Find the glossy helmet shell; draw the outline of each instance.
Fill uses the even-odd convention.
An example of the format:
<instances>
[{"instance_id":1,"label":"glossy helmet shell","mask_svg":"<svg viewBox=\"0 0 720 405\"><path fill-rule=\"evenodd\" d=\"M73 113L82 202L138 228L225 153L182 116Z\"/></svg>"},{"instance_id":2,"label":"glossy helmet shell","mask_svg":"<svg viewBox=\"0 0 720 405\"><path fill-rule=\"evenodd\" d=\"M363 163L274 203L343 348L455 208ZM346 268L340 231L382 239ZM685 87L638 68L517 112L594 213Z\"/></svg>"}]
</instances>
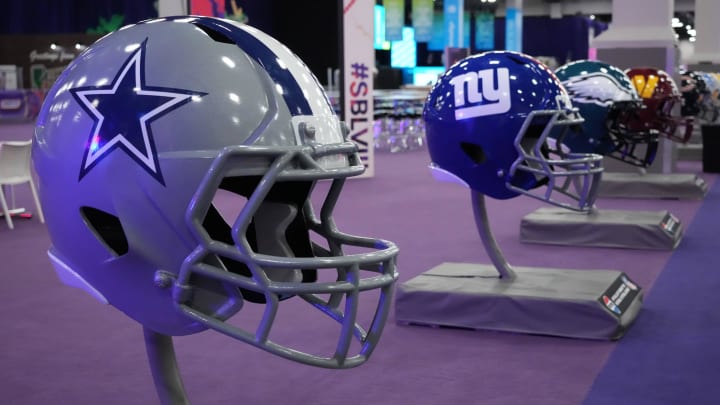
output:
<instances>
[{"instance_id":1,"label":"glossy helmet shell","mask_svg":"<svg viewBox=\"0 0 720 405\"><path fill-rule=\"evenodd\" d=\"M650 67L635 67L625 71L643 100L645 108L639 111L638 118L633 124L633 128L640 130L656 130L660 135L677 142L686 142L692 133L693 120L679 115L678 107L682 105L683 99L678 87L672 77L662 70Z\"/></svg>"},{"instance_id":2,"label":"glossy helmet shell","mask_svg":"<svg viewBox=\"0 0 720 405\"><path fill-rule=\"evenodd\" d=\"M162 18L123 27L92 44L67 67L47 95L36 124L32 158L39 178L51 241L50 258L63 279L114 306L145 327L166 335L187 335L210 328L283 357L326 368L350 367L363 363L375 347L388 314L392 286L397 277L395 267L396 245L374 238L351 237L336 230L331 214L345 178L364 172L355 144L349 141L321 86L305 64L285 46L251 26L216 18L183 16ZM281 301L306 303L308 309L331 317L330 325L342 330L329 356L296 351L273 341L271 331ZM374 323L366 330L356 324L358 296L371 289L381 292ZM225 322L248 302L263 303L263 316L258 325L242 325ZM333 180L319 219L310 208L310 193L319 179ZM239 213L224 218L214 200L221 190L237 196ZM328 240L327 249L310 241L310 231ZM355 356L347 350L354 335L362 342ZM345 255L343 245L364 247L364 253ZM370 268L369 277L360 276L360 270Z\"/></svg>"},{"instance_id":3,"label":"glossy helmet shell","mask_svg":"<svg viewBox=\"0 0 720 405\"><path fill-rule=\"evenodd\" d=\"M522 194L532 195L529 191L545 184L554 177L553 168L559 168L568 163L561 159L548 164L545 143L547 135L555 126L579 122L566 92L553 72L543 64L524 54L507 51L494 51L471 56L456 63L439 79L430 92L423 112L430 156L434 167L446 172L475 191L497 199L506 199ZM582 156L593 161L591 171L597 171L595 157Z\"/></svg>"},{"instance_id":4,"label":"glossy helmet shell","mask_svg":"<svg viewBox=\"0 0 720 405\"><path fill-rule=\"evenodd\" d=\"M569 63L557 69L556 74L567 90L574 104L578 109L585 121L581 131L567 135L563 142L572 150L577 152L596 153L615 158L630 164L643 167L649 166L654 158L657 145L657 136L647 131L639 132L631 129L631 124L642 107L641 101L634 87L624 72L614 66L600 61L582 60Z\"/></svg>"}]
</instances>

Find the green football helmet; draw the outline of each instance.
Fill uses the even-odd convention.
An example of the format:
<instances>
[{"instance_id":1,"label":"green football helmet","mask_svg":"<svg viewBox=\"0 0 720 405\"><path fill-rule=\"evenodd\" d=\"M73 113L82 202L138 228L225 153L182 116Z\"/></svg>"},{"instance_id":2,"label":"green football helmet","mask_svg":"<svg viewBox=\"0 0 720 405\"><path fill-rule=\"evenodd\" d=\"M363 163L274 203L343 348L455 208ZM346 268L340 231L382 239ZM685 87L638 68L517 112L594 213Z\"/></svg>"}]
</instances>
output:
<instances>
[{"instance_id":1,"label":"green football helmet","mask_svg":"<svg viewBox=\"0 0 720 405\"><path fill-rule=\"evenodd\" d=\"M631 81L622 70L603 62L587 60L580 60L562 66L555 72L570 96L574 106L578 108L584 122L578 130L568 131L563 135L556 134L560 142L575 153L595 153L614 158L635 166L646 167L653 162L657 149L657 131L632 129L638 127L631 124L638 120L639 111L643 108L643 103Z\"/></svg>"}]
</instances>

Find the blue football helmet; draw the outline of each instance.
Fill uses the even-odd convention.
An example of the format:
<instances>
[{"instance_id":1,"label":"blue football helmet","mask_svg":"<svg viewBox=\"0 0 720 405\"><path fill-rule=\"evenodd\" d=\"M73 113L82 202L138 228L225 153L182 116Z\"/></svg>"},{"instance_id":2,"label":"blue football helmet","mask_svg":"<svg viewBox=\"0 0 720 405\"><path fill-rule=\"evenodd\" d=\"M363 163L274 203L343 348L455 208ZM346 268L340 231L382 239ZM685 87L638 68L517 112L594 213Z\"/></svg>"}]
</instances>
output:
<instances>
[{"instance_id":1,"label":"blue football helmet","mask_svg":"<svg viewBox=\"0 0 720 405\"><path fill-rule=\"evenodd\" d=\"M640 111L644 108L642 98L638 95L635 87L626 74L621 70L604 62L587 60L581 60L566 64L557 69L555 73L567 90L573 102L584 119L582 130L569 133L562 142L573 152L595 153L614 158L638 167L649 167L655 159L658 146L658 133L633 124L641 120Z\"/></svg>"},{"instance_id":2,"label":"blue football helmet","mask_svg":"<svg viewBox=\"0 0 720 405\"><path fill-rule=\"evenodd\" d=\"M304 63L276 40L252 27L222 19L188 16L161 18L127 26L98 40L68 66L48 93L36 124L33 155L52 244L48 254L63 282L86 290L101 301L115 306L148 329L170 336L186 335L212 329L285 358L327 368L348 368L364 363L376 347L389 312L396 271L397 246L389 241L346 234L337 229L332 213L346 178L364 172L355 144L347 139L347 130L337 118L322 87ZM319 352L300 350L295 345L274 339L277 312L287 302L306 302L335 335ZM322 209L317 217L310 199L318 180L332 180L321 192ZM258 320L233 317L247 302L260 304ZM375 304L369 318L358 311L358 303L369 298Z\"/></svg>"},{"instance_id":3,"label":"blue football helmet","mask_svg":"<svg viewBox=\"0 0 720 405\"><path fill-rule=\"evenodd\" d=\"M548 135L553 129L564 130L582 123L566 92L552 71L540 62L524 54L507 51L492 51L468 57L453 65L436 83L428 96L423 115L426 125L426 134L434 175L440 179L458 182L475 191L496 199L508 199L522 194L573 210L586 211L592 208L602 170L601 155L559 151Z\"/></svg>"}]
</instances>

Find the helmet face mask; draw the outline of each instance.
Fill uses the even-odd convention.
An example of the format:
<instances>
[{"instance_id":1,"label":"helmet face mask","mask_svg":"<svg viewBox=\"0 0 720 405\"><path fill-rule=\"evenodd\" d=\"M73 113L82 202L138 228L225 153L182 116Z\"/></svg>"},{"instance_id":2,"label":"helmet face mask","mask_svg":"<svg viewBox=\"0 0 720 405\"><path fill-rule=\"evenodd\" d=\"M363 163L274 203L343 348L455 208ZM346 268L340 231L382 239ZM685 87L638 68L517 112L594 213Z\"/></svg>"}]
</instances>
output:
<instances>
[{"instance_id":1,"label":"helmet face mask","mask_svg":"<svg viewBox=\"0 0 720 405\"><path fill-rule=\"evenodd\" d=\"M548 137L550 133L582 122L557 79L545 65L523 54L505 51L496 51L471 56L453 65L438 81L429 94L423 114L432 166L436 175L465 185L475 191L499 199L512 198L521 194L573 210L585 211L590 209L594 200L596 186L602 171L601 156L592 154L561 155L553 152Z\"/></svg>"},{"instance_id":2,"label":"helmet face mask","mask_svg":"<svg viewBox=\"0 0 720 405\"><path fill-rule=\"evenodd\" d=\"M582 119L572 110L559 112L547 111L533 111L529 115L515 140L515 145L518 151L518 157L511 167L509 181L506 185L508 189L557 205L575 210L584 210L593 206L601 172L600 162L597 156L576 153L558 148L561 144L553 141L549 136L554 129L566 133L582 123ZM523 188L522 183L516 184L518 179L527 178L529 173L539 186L528 189ZM562 203L552 194L560 194L577 202L577 208L566 203ZM538 119L546 124L532 124Z\"/></svg>"},{"instance_id":3,"label":"helmet face mask","mask_svg":"<svg viewBox=\"0 0 720 405\"><path fill-rule=\"evenodd\" d=\"M692 134L693 126L693 119L688 117L682 117L677 110L683 105L683 98L674 80L663 70L647 67L636 67L625 71L642 99L645 108L639 111L638 118L632 122L632 127L636 130L656 131L660 135L675 142L686 143Z\"/></svg>"},{"instance_id":4,"label":"helmet face mask","mask_svg":"<svg viewBox=\"0 0 720 405\"><path fill-rule=\"evenodd\" d=\"M340 340L338 359L324 360L301 353L293 353L293 360L299 358L310 364L327 367L333 361L344 359L354 336L361 336L363 355L376 344L379 336L374 329L372 335L356 324L354 315L344 315L340 304L357 300L360 291L381 288L382 302L375 317L379 321L387 317L392 285L395 279L394 268L395 253L390 242L348 235L338 231L332 218L332 212L342 189L344 178L334 179L322 206L321 216L317 219L309 197L316 179L327 178L327 174L316 162L328 155L344 151L358 168L354 145L347 144L319 153L307 149L277 153L240 146L226 149L217 160L196 194L187 216L200 244L185 260L172 291L179 309L199 323L250 343L254 342L257 336L268 336L281 300L297 296L339 322L344 332ZM194 288L189 281L198 275L220 281L227 290L239 290L247 301L265 303L264 315L254 331L223 322L226 314L208 313L189 299ZM247 197L247 201L233 223L225 223L211 203L214 192L218 187ZM245 161L256 155L274 157L264 177L242 176L233 160ZM271 341L262 341L264 349L285 357L287 349ZM333 273L334 282L316 283L319 273ZM343 249L362 248L371 252L344 256ZM323 247L310 238L310 232L325 239L328 247ZM363 357L349 359L347 366L357 364ZM364 272L373 274L369 277L359 277ZM385 251L377 251L377 247L384 247Z\"/></svg>"},{"instance_id":5,"label":"helmet face mask","mask_svg":"<svg viewBox=\"0 0 720 405\"><path fill-rule=\"evenodd\" d=\"M61 278L119 309L149 329L174 337L212 329L280 356L303 363L328 368L354 367L363 363L373 352L388 316L396 270L397 247L390 241L346 234L337 229L332 214L345 179L365 171L355 146L347 137L321 86L303 62L275 40L251 27L220 19L201 17L168 17L128 26L99 40L71 63L48 94L36 126L32 158L42 186L41 198L48 207L48 227L53 245L49 253ZM278 310L284 300L309 303L305 306L331 320L339 332L330 353L307 352L273 340ZM245 201L234 217L224 217L215 199L227 191ZM374 290L379 296L369 325L360 326L359 300ZM262 304L262 314L254 325L234 321L237 312L248 312L247 302ZM313 193L319 180L332 181L318 217L312 208Z\"/></svg>"},{"instance_id":6,"label":"helmet face mask","mask_svg":"<svg viewBox=\"0 0 720 405\"><path fill-rule=\"evenodd\" d=\"M575 105L584 119L583 131L572 136L566 137L564 141L571 150L579 152L596 153L613 158L634 166L646 167L653 163L658 144L656 132L637 127L634 123L640 115L643 108L642 102L635 89L624 73L616 67L598 61L582 60L569 63L557 69L556 74L567 90Z\"/></svg>"},{"instance_id":7,"label":"helmet face mask","mask_svg":"<svg viewBox=\"0 0 720 405\"><path fill-rule=\"evenodd\" d=\"M608 112L608 125L607 132L615 147L607 156L609 156L637 167L647 167L654 161L658 147L658 139L657 135L654 131L638 130L632 130L634 121L640 119L640 111L645 108L643 104L639 101L625 101L613 103Z\"/></svg>"}]
</instances>

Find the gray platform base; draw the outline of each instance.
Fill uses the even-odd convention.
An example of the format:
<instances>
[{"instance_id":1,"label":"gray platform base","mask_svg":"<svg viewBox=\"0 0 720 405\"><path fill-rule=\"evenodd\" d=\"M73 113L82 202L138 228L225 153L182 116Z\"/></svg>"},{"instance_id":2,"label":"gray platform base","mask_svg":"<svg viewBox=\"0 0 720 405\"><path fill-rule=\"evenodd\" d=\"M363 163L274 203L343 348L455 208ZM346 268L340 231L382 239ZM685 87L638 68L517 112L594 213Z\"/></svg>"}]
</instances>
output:
<instances>
[{"instance_id":1,"label":"gray platform base","mask_svg":"<svg viewBox=\"0 0 720 405\"><path fill-rule=\"evenodd\" d=\"M520 227L520 241L528 243L577 246L661 250L672 250L678 246L682 237L683 229L679 219L667 211L645 211L599 210L589 214L575 212L560 208L541 208L523 217Z\"/></svg>"},{"instance_id":2,"label":"gray platform base","mask_svg":"<svg viewBox=\"0 0 720 405\"><path fill-rule=\"evenodd\" d=\"M707 193L708 187L703 179L694 174L667 174L649 173L645 174L633 173L604 172L598 190L598 196L612 198L672 199L703 199Z\"/></svg>"},{"instance_id":3,"label":"gray platform base","mask_svg":"<svg viewBox=\"0 0 720 405\"><path fill-rule=\"evenodd\" d=\"M460 263L444 263L398 286L395 304L395 318L398 323L514 332L586 339L607 340L618 340L639 315L644 292L622 272L606 270L577 270L519 267L512 267L517 276L511 280L499 279L497 270L491 265Z\"/></svg>"},{"instance_id":4,"label":"gray platform base","mask_svg":"<svg viewBox=\"0 0 720 405\"><path fill-rule=\"evenodd\" d=\"M690 161L701 161L702 159L703 145L696 143L690 143L682 145L677 145L677 160Z\"/></svg>"}]
</instances>

